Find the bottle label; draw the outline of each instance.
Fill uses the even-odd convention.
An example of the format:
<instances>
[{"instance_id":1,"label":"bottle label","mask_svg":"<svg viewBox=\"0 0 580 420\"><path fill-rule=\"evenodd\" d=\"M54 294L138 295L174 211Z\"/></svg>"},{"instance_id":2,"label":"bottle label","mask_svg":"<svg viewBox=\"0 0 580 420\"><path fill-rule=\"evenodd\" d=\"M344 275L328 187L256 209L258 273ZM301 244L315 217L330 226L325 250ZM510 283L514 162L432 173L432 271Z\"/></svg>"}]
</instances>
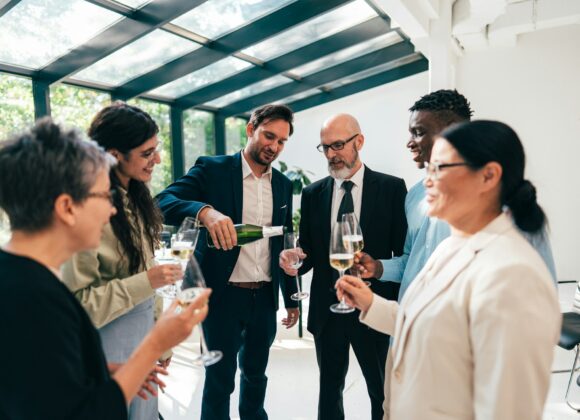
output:
<instances>
[{"instance_id":1,"label":"bottle label","mask_svg":"<svg viewBox=\"0 0 580 420\"><path fill-rule=\"evenodd\" d=\"M283 235L284 231L283 233L284 227L282 226L265 226L261 229L263 229L263 236L264 238L276 236Z\"/></svg>"}]
</instances>

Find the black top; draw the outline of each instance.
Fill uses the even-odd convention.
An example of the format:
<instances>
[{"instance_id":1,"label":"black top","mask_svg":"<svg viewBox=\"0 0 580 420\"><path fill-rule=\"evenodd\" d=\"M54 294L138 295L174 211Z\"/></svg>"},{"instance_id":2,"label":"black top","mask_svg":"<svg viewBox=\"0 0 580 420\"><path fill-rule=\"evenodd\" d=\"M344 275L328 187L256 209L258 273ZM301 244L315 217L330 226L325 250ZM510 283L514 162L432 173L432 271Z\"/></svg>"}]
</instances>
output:
<instances>
[{"instance_id":1,"label":"black top","mask_svg":"<svg viewBox=\"0 0 580 420\"><path fill-rule=\"evenodd\" d=\"M0 294L4 303L0 306L0 336L3 343L0 347L0 359L3 364L0 383L0 419L34 420L97 419L127 419L127 409L121 389L109 374L98 333L78 301L49 269L31 259L0 251Z\"/></svg>"}]
</instances>

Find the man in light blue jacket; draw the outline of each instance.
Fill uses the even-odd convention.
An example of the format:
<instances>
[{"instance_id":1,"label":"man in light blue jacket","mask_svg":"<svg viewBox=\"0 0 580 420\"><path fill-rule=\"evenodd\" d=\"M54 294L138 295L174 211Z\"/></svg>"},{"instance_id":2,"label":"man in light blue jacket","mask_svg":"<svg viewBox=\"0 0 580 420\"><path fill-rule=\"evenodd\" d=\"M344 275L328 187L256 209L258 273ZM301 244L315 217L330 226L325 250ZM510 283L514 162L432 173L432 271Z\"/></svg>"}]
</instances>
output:
<instances>
[{"instance_id":1,"label":"man in light blue jacket","mask_svg":"<svg viewBox=\"0 0 580 420\"><path fill-rule=\"evenodd\" d=\"M383 281L401 282L398 301L401 302L406 290L423 267L434 250L451 232L446 222L426 216L425 190L422 179L410 189L405 199L405 209L408 226L403 255L387 260L375 260L366 254L362 254L359 261L365 278L376 277ZM452 124L470 120L473 113L466 98L455 90L439 90L421 97L410 109L411 113L409 123L410 138L407 145L419 169L425 168L425 162L429 161L434 140L439 133ZM557 286L557 281L554 262L547 234L531 235L521 232L538 252L546 264Z\"/></svg>"}]
</instances>

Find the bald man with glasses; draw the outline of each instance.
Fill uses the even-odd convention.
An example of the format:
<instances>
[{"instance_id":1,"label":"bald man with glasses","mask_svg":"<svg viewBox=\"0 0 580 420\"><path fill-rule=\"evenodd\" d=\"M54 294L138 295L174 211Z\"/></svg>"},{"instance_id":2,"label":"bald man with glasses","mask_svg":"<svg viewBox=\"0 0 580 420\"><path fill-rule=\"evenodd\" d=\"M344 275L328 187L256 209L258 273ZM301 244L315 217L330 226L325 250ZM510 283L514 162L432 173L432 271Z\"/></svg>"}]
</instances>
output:
<instances>
[{"instance_id":1,"label":"bald man with glasses","mask_svg":"<svg viewBox=\"0 0 580 420\"><path fill-rule=\"evenodd\" d=\"M370 329L358 321L359 311L346 314L335 314L328 308L337 301L334 286L339 274L329 266L329 251L331 230L343 213L355 212L363 232L365 252L378 259L386 259L402 254L407 225L404 210L406 190L404 181L399 178L373 171L362 163L359 154L365 140L358 122L352 115L340 114L330 118L323 124L320 135L321 141L317 148L328 161L329 176L307 187L302 194L300 234L300 244L306 256L299 274L304 274L313 269L313 276L308 321L308 329L314 336L318 364L320 372L318 414L319 420L340 420L345 418L343 403L343 393L349 361L349 350L351 345L364 375L371 402L372 420L382 419L384 373L389 337ZM396 299L398 294L398 284L381 282L371 278L373 291L388 299ZM288 275L295 275L296 271L282 253L280 260L281 266Z\"/></svg>"}]
</instances>

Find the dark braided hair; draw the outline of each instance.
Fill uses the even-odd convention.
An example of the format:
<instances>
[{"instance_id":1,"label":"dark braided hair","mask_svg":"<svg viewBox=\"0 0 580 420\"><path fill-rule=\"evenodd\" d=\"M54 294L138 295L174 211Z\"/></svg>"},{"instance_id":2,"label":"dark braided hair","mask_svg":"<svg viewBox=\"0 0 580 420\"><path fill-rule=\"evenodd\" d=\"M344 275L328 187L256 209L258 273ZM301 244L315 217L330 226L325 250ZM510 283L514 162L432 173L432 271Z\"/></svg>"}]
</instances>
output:
<instances>
[{"instance_id":1,"label":"dark braided hair","mask_svg":"<svg viewBox=\"0 0 580 420\"><path fill-rule=\"evenodd\" d=\"M127 257L129 264L129 273L135 274L143 270L146 264L142 250L147 247L153 251L162 229L162 216L146 184L131 178L127 191L130 206L135 214L139 216L143 224L145 243L137 227L130 223L123 205L122 197L118 194L115 198L116 215L111 218L111 225L114 233L121 245ZM159 128L149 114L137 107L129 105L123 102L116 102L100 110L91 123L88 135L106 150L116 149L127 158L131 150L139 146L158 133ZM114 169L110 171L111 187L118 188L122 185Z\"/></svg>"},{"instance_id":2,"label":"dark braided hair","mask_svg":"<svg viewBox=\"0 0 580 420\"><path fill-rule=\"evenodd\" d=\"M473 113L470 104L466 98L455 90L439 90L423 96L410 107L408 111L427 111L436 113L441 120L446 126L456 122L469 121Z\"/></svg>"}]
</instances>

